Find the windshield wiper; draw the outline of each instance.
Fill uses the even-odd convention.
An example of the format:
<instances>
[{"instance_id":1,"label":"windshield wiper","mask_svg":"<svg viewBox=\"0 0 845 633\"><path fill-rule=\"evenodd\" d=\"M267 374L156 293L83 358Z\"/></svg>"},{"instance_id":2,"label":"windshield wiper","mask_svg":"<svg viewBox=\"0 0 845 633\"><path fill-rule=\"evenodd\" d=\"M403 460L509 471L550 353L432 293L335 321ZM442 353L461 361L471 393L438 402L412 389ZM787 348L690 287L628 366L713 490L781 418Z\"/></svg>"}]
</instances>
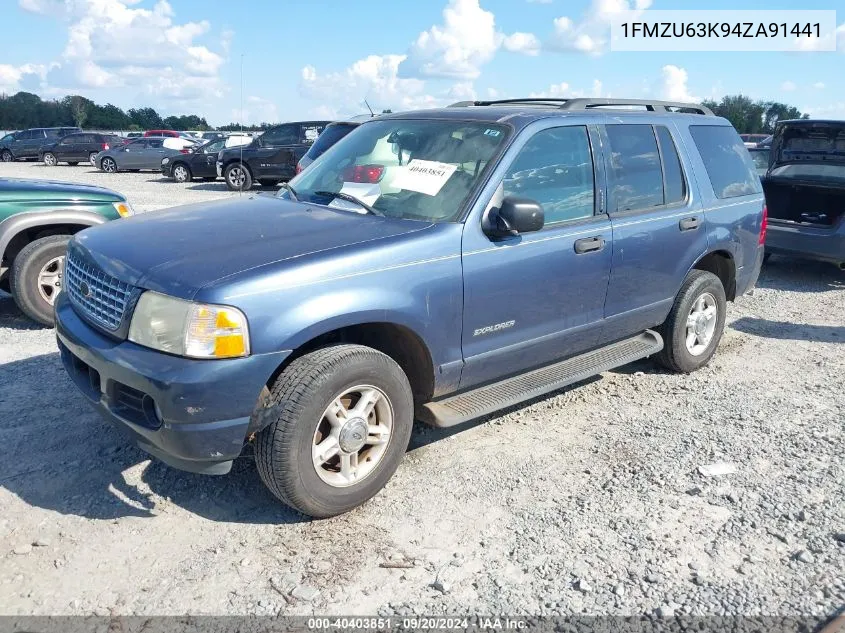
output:
<instances>
[{"instance_id":1,"label":"windshield wiper","mask_svg":"<svg viewBox=\"0 0 845 633\"><path fill-rule=\"evenodd\" d=\"M293 187L286 182L280 183L281 188L288 191L294 202L299 200L297 196L296 192Z\"/></svg>"},{"instance_id":2,"label":"windshield wiper","mask_svg":"<svg viewBox=\"0 0 845 633\"><path fill-rule=\"evenodd\" d=\"M377 216L384 217L383 213L375 209L371 206L354 196L344 192L320 191L316 191L314 195L324 196L341 199L358 205L369 213Z\"/></svg>"}]
</instances>

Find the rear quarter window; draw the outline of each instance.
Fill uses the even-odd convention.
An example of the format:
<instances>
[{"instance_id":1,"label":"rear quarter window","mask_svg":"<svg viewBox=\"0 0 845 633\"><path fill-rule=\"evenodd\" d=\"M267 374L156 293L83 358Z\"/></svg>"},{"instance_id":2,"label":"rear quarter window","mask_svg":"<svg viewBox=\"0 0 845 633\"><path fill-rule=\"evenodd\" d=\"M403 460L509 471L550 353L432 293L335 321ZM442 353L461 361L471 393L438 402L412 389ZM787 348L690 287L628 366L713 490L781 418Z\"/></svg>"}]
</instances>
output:
<instances>
[{"instance_id":1,"label":"rear quarter window","mask_svg":"<svg viewBox=\"0 0 845 633\"><path fill-rule=\"evenodd\" d=\"M756 194L762 191L761 184L750 155L736 131L732 127L708 125L690 125L689 130L703 162L715 196L720 199Z\"/></svg>"}]
</instances>

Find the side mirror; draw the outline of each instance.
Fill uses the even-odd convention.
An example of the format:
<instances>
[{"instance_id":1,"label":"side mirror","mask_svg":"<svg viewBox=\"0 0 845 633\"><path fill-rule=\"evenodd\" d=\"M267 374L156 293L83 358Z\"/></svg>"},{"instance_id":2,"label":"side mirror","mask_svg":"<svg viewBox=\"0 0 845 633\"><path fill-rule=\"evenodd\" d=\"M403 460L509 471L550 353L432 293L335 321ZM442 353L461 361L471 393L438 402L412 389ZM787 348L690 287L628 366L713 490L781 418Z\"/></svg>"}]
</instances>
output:
<instances>
[{"instance_id":1,"label":"side mirror","mask_svg":"<svg viewBox=\"0 0 845 633\"><path fill-rule=\"evenodd\" d=\"M523 233L533 232L541 230L544 225L544 211L541 205L534 200L520 197L509 196L504 198L498 210L494 210L490 215L485 232L492 237L501 237L516 236Z\"/></svg>"}]
</instances>

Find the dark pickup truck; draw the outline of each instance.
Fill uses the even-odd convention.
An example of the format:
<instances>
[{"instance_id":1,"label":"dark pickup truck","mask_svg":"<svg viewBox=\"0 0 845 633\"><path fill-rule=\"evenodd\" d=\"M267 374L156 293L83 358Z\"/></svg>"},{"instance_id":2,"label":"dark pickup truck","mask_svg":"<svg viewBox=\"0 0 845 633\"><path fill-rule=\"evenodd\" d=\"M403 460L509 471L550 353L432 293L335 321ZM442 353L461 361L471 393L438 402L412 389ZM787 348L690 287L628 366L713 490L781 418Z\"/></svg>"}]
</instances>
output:
<instances>
[{"instance_id":1,"label":"dark pickup truck","mask_svg":"<svg viewBox=\"0 0 845 633\"><path fill-rule=\"evenodd\" d=\"M773 253L830 262L845 269L845 223L842 216L845 209L845 121L790 120L779 123L774 134L767 173L762 179L768 211L767 255Z\"/></svg>"},{"instance_id":2,"label":"dark pickup truck","mask_svg":"<svg viewBox=\"0 0 845 633\"><path fill-rule=\"evenodd\" d=\"M217 175L224 178L227 186L231 190L249 190L256 181L265 186L274 186L283 181L287 181L295 176L297 164L330 121L305 121L285 124L270 128L248 145L224 149L218 155L216 165Z\"/></svg>"}]
</instances>

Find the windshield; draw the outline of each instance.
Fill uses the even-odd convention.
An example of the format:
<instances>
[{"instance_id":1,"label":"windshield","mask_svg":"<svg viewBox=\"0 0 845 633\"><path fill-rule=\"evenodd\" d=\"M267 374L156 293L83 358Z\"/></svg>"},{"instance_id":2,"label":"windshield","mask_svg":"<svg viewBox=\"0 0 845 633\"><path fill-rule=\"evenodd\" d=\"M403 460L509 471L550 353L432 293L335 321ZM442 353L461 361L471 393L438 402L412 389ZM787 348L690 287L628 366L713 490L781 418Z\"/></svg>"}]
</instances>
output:
<instances>
[{"instance_id":1,"label":"windshield","mask_svg":"<svg viewBox=\"0 0 845 633\"><path fill-rule=\"evenodd\" d=\"M327 126L323 131L305 155L312 160L315 160L336 143L350 132L357 127L357 124L336 124Z\"/></svg>"},{"instance_id":2,"label":"windshield","mask_svg":"<svg viewBox=\"0 0 845 633\"><path fill-rule=\"evenodd\" d=\"M384 216L438 222L454 221L460 213L465 200L484 172L485 168L501 147L508 133L506 126L481 122L426 120L382 120L363 124L333 146L310 167L290 182L298 199L361 213L367 212L365 208L344 198L353 196ZM283 188L279 197L290 198L291 193Z\"/></svg>"}]
</instances>

